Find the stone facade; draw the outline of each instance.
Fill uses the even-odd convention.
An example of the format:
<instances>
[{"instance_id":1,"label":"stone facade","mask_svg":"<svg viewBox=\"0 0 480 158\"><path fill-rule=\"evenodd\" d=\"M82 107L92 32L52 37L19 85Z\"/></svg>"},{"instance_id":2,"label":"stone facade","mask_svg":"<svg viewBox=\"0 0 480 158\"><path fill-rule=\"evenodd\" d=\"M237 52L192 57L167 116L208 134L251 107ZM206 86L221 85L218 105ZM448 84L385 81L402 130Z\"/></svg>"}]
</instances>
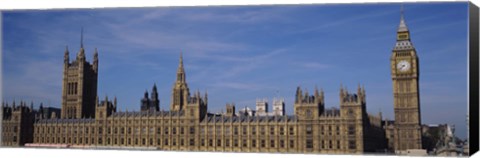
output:
<instances>
[{"instance_id":1,"label":"stone facade","mask_svg":"<svg viewBox=\"0 0 480 158\"><path fill-rule=\"evenodd\" d=\"M6 103L2 104L2 112L3 116L2 121L2 146L21 146L25 144L33 141L33 127L35 115L34 116L33 108L26 106L26 102L20 102L20 105L15 105L15 100L10 108Z\"/></svg>"},{"instance_id":2,"label":"stone facade","mask_svg":"<svg viewBox=\"0 0 480 158\"><path fill-rule=\"evenodd\" d=\"M284 100L273 100L273 111L278 115L263 115L258 113L268 113L268 103L264 101L257 101L257 115L236 115L235 104L228 104L226 114L216 114L208 113L208 97L206 91L203 95L198 91L191 94L188 87L181 54L175 81L173 85L169 111L159 110L159 101L155 84L149 99L147 91L140 102L140 112L117 111L117 99L109 100L107 96L101 102L97 94L98 54L95 48L93 65L86 62L82 45L75 61L69 62L68 48L65 52L65 59L63 81L62 107L60 117L53 113L48 116L36 117L34 109L24 106L11 108L7 106L2 108L5 114L2 120L2 145L13 146L52 144L76 147L86 147L143 148L165 150L188 151L262 152L319 153L353 154L358 153L383 152L388 149L400 150L421 148L421 133L417 128L420 124L420 114L418 100L418 58L410 42L409 33L402 18L398 34L398 41L392 55L392 77L394 89L394 101L395 121L383 121L381 113L376 116L368 114L366 109L366 89L359 85L355 93L350 92L341 85L339 92L340 108L325 109L325 102L323 90L314 89L311 96L307 90L297 87L294 104L294 115L286 115L284 111ZM410 63L411 69L403 70Z\"/></svg>"},{"instance_id":3,"label":"stone facade","mask_svg":"<svg viewBox=\"0 0 480 158\"><path fill-rule=\"evenodd\" d=\"M384 133L381 129L380 119L376 116L370 116L366 113L365 88L358 87L357 94L350 93L342 87L340 91L341 109L325 111L323 93L316 90L312 96L298 88L294 107L296 114L289 116L236 116L234 105L228 105L226 114L221 115L207 113L207 95L202 96L198 91L191 95L188 91L181 58L173 91L172 98L177 101L172 104L170 111L161 111L155 109L137 112L116 112L116 98L112 101L106 97L102 102L95 98L95 118L50 118L40 119L33 124L33 140L24 142L19 145L31 142L35 144L66 144L72 146L89 146L138 147L152 147L163 150L202 151L269 152L349 153L356 153L373 152L385 147Z\"/></svg>"},{"instance_id":4,"label":"stone facade","mask_svg":"<svg viewBox=\"0 0 480 158\"><path fill-rule=\"evenodd\" d=\"M33 110L33 103L28 107L25 102L21 101L17 106L14 100L13 102L9 107L8 103L2 103L2 107L0 109L2 113L2 123L1 134L2 138L1 145L4 146L22 146L28 143L33 142L34 124L37 121L41 119L48 119L46 118L58 119L60 115L60 109L51 107L46 107L44 108L42 102L38 110Z\"/></svg>"}]
</instances>

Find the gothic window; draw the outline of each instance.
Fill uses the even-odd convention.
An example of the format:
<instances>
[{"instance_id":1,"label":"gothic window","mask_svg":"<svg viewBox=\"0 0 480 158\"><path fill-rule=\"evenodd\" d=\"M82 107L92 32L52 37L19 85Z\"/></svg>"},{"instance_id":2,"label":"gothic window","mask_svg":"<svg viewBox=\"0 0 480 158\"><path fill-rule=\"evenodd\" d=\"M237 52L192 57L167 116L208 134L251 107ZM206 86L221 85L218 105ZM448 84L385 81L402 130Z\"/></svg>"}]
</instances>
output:
<instances>
[{"instance_id":1,"label":"gothic window","mask_svg":"<svg viewBox=\"0 0 480 158\"><path fill-rule=\"evenodd\" d=\"M216 126L216 133L217 135L221 134L221 127L220 126Z\"/></svg>"},{"instance_id":2,"label":"gothic window","mask_svg":"<svg viewBox=\"0 0 480 158\"><path fill-rule=\"evenodd\" d=\"M256 127L254 126L252 127L251 128L252 135L256 135Z\"/></svg>"},{"instance_id":3,"label":"gothic window","mask_svg":"<svg viewBox=\"0 0 480 158\"><path fill-rule=\"evenodd\" d=\"M270 147L273 148L275 147L275 140L272 139L270 142Z\"/></svg>"},{"instance_id":4,"label":"gothic window","mask_svg":"<svg viewBox=\"0 0 480 158\"><path fill-rule=\"evenodd\" d=\"M205 146L205 139L201 139L201 146Z\"/></svg>"},{"instance_id":5,"label":"gothic window","mask_svg":"<svg viewBox=\"0 0 480 158\"><path fill-rule=\"evenodd\" d=\"M238 140L236 139L234 139L234 147L238 147Z\"/></svg>"},{"instance_id":6,"label":"gothic window","mask_svg":"<svg viewBox=\"0 0 480 158\"><path fill-rule=\"evenodd\" d=\"M294 148L295 144L294 145L294 140L290 140L289 144L290 148Z\"/></svg>"},{"instance_id":7,"label":"gothic window","mask_svg":"<svg viewBox=\"0 0 480 158\"><path fill-rule=\"evenodd\" d=\"M270 129L270 135L274 135L275 133L275 131L274 126L271 126Z\"/></svg>"},{"instance_id":8,"label":"gothic window","mask_svg":"<svg viewBox=\"0 0 480 158\"><path fill-rule=\"evenodd\" d=\"M190 127L190 134L195 134L195 129L192 125L192 127Z\"/></svg>"},{"instance_id":9,"label":"gothic window","mask_svg":"<svg viewBox=\"0 0 480 158\"><path fill-rule=\"evenodd\" d=\"M242 134L245 135L247 135L247 127L245 126L243 126L242 130Z\"/></svg>"},{"instance_id":10,"label":"gothic window","mask_svg":"<svg viewBox=\"0 0 480 158\"><path fill-rule=\"evenodd\" d=\"M280 135L284 135L284 127L280 127Z\"/></svg>"},{"instance_id":11,"label":"gothic window","mask_svg":"<svg viewBox=\"0 0 480 158\"><path fill-rule=\"evenodd\" d=\"M247 140L245 139L242 140L242 145L243 147L247 147Z\"/></svg>"},{"instance_id":12,"label":"gothic window","mask_svg":"<svg viewBox=\"0 0 480 158\"><path fill-rule=\"evenodd\" d=\"M208 133L206 134L210 135L213 135L213 126L208 126Z\"/></svg>"},{"instance_id":13,"label":"gothic window","mask_svg":"<svg viewBox=\"0 0 480 158\"><path fill-rule=\"evenodd\" d=\"M230 141L231 140L227 139L225 141L225 146L228 147L230 146Z\"/></svg>"},{"instance_id":14,"label":"gothic window","mask_svg":"<svg viewBox=\"0 0 480 158\"><path fill-rule=\"evenodd\" d=\"M284 148L285 146L285 141L284 140L280 140L280 148Z\"/></svg>"},{"instance_id":15,"label":"gothic window","mask_svg":"<svg viewBox=\"0 0 480 158\"><path fill-rule=\"evenodd\" d=\"M261 126L260 129L260 133L261 135L265 135L265 126Z\"/></svg>"},{"instance_id":16,"label":"gothic window","mask_svg":"<svg viewBox=\"0 0 480 158\"><path fill-rule=\"evenodd\" d=\"M294 128L292 127L289 128L289 133L290 135L294 135Z\"/></svg>"},{"instance_id":17,"label":"gothic window","mask_svg":"<svg viewBox=\"0 0 480 158\"><path fill-rule=\"evenodd\" d=\"M221 139L217 139L217 143L216 144L217 146L221 146Z\"/></svg>"},{"instance_id":18,"label":"gothic window","mask_svg":"<svg viewBox=\"0 0 480 158\"><path fill-rule=\"evenodd\" d=\"M311 135L312 133L312 126L311 125L307 125L306 128L306 133L307 135Z\"/></svg>"},{"instance_id":19,"label":"gothic window","mask_svg":"<svg viewBox=\"0 0 480 158\"><path fill-rule=\"evenodd\" d=\"M252 147L256 147L256 140L251 140L252 142Z\"/></svg>"},{"instance_id":20,"label":"gothic window","mask_svg":"<svg viewBox=\"0 0 480 158\"><path fill-rule=\"evenodd\" d=\"M234 135L238 135L238 127L236 125L234 128Z\"/></svg>"},{"instance_id":21,"label":"gothic window","mask_svg":"<svg viewBox=\"0 0 480 158\"><path fill-rule=\"evenodd\" d=\"M189 144L190 146L194 146L195 144L194 139L190 139L190 143Z\"/></svg>"},{"instance_id":22,"label":"gothic window","mask_svg":"<svg viewBox=\"0 0 480 158\"><path fill-rule=\"evenodd\" d=\"M348 148L351 149L356 149L356 144L354 140L350 140L349 142L348 140Z\"/></svg>"},{"instance_id":23,"label":"gothic window","mask_svg":"<svg viewBox=\"0 0 480 158\"><path fill-rule=\"evenodd\" d=\"M311 139L307 139L306 142L306 148L308 149L312 149L313 147L313 140Z\"/></svg>"},{"instance_id":24,"label":"gothic window","mask_svg":"<svg viewBox=\"0 0 480 158\"><path fill-rule=\"evenodd\" d=\"M321 130L321 135L324 135L324 126L322 125L320 126Z\"/></svg>"},{"instance_id":25,"label":"gothic window","mask_svg":"<svg viewBox=\"0 0 480 158\"><path fill-rule=\"evenodd\" d=\"M168 144L168 138L167 138L165 139L164 140L164 145L168 146L169 142Z\"/></svg>"},{"instance_id":26,"label":"gothic window","mask_svg":"<svg viewBox=\"0 0 480 158\"><path fill-rule=\"evenodd\" d=\"M265 146L265 140L261 140L261 147L264 148Z\"/></svg>"},{"instance_id":27,"label":"gothic window","mask_svg":"<svg viewBox=\"0 0 480 158\"><path fill-rule=\"evenodd\" d=\"M342 148L340 146L340 141L337 140L336 146L337 144L337 149L338 149Z\"/></svg>"},{"instance_id":28,"label":"gothic window","mask_svg":"<svg viewBox=\"0 0 480 158\"><path fill-rule=\"evenodd\" d=\"M354 125L349 125L348 128L348 135L354 135L355 133L355 129Z\"/></svg>"}]
</instances>

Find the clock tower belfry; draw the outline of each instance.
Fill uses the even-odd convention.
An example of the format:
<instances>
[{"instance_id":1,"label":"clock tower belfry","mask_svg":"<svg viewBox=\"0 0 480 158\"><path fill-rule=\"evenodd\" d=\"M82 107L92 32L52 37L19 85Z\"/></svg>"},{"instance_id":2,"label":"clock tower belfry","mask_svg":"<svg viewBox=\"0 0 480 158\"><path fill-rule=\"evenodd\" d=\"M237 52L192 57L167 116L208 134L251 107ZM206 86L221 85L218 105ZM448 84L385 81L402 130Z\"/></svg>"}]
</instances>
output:
<instances>
[{"instance_id":1,"label":"clock tower belfry","mask_svg":"<svg viewBox=\"0 0 480 158\"><path fill-rule=\"evenodd\" d=\"M403 7L402 5L400 23L397 32L396 43L391 56L391 72L393 85L394 105L395 124L394 137L394 149L397 151L402 151L410 149L422 149L420 104L419 91L419 66L417 53L410 39L410 33L405 21L403 13Z\"/></svg>"}]
</instances>

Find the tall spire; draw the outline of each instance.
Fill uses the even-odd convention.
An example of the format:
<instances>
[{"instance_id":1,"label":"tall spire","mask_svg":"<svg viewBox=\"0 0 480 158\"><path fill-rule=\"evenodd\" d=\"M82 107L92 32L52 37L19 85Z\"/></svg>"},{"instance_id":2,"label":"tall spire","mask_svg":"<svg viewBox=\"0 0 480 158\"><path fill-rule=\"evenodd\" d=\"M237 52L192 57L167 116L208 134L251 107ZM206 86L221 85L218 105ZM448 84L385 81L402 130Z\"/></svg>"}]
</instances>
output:
<instances>
[{"instance_id":1,"label":"tall spire","mask_svg":"<svg viewBox=\"0 0 480 158\"><path fill-rule=\"evenodd\" d=\"M404 6L405 5L401 4L400 13L400 21L397 32L397 40L394 50L401 50L414 49L414 47L412 43L410 41L410 35L409 30L406 24L404 16Z\"/></svg>"},{"instance_id":2,"label":"tall spire","mask_svg":"<svg viewBox=\"0 0 480 158\"><path fill-rule=\"evenodd\" d=\"M177 82L184 83L185 83L185 73L183 65L183 57L182 52L180 52L179 65L177 72Z\"/></svg>"},{"instance_id":3,"label":"tall spire","mask_svg":"<svg viewBox=\"0 0 480 158\"><path fill-rule=\"evenodd\" d=\"M65 49L64 56L64 63L68 64L69 62L69 55L68 44Z\"/></svg>"},{"instance_id":4,"label":"tall spire","mask_svg":"<svg viewBox=\"0 0 480 158\"><path fill-rule=\"evenodd\" d=\"M80 48L83 48L83 26L81 29L81 37L80 44Z\"/></svg>"},{"instance_id":5,"label":"tall spire","mask_svg":"<svg viewBox=\"0 0 480 158\"><path fill-rule=\"evenodd\" d=\"M400 15L401 13L400 17L401 15L400 19L400 22L397 32L406 32L408 31L408 27L406 25L404 17L404 6L405 5L401 4Z\"/></svg>"},{"instance_id":6,"label":"tall spire","mask_svg":"<svg viewBox=\"0 0 480 158\"><path fill-rule=\"evenodd\" d=\"M183 54L184 53L180 52L180 56L179 63L182 68L183 66Z\"/></svg>"},{"instance_id":7,"label":"tall spire","mask_svg":"<svg viewBox=\"0 0 480 158\"><path fill-rule=\"evenodd\" d=\"M81 29L81 33L80 46L80 50L78 54L77 55L77 59L80 58L82 60L86 59L85 58L84 50L83 45L83 26Z\"/></svg>"}]
</instances>

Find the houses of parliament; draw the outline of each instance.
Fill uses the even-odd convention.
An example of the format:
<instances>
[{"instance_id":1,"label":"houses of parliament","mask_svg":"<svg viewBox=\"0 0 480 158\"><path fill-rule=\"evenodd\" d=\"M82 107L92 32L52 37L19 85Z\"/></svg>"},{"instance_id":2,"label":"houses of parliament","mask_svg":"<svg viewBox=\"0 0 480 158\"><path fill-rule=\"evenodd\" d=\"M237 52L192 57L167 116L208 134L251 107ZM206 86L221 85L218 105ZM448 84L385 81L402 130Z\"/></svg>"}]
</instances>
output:
<instances>
[{"instance_id":1,"label":"houses of parliament","mask_svg":"<svg viewBox=\"0 0 480 158\"><path fill-rule=\"evenodd\" d=\"M319 153L350 154L422 149L422 140L418 81L419 75L418 58L402 13L397 33L397 40L390 57L393 88L395 120L383 120L381 113L373 115L367 113L366 90L360 86L352 92L341 86L339 91L340 108L325 109L324 92L316 88L310 93L297 87L293 108L293 115L286 115L284 108L286 104L280 99L275 101L273 111L268 113L268 101L257 100L257 113L250 111L236 112L235 104L227 104L225 113L217 114L208 112L208 96L206 92L202 94L198 91L190 92L181 54L171 94L170 107L168 111L161 110L156 85L152 87L150 94L146 91L140 102L140 111L121 112L117 110L117 99L97 96L97 87L99 62L97 49L95 49L92 63L86 60L83 44L72 62L68 48L64 51L64 55L61 109L44 107L41 105L39 109L33 109L33 103L29 106L24 102L2 103L2 121L1 140L2 146L20 146L43 147L56 146L78 148L106 148L149 149L183 151L257 152Z\"/></svg>"}]
</instances>

